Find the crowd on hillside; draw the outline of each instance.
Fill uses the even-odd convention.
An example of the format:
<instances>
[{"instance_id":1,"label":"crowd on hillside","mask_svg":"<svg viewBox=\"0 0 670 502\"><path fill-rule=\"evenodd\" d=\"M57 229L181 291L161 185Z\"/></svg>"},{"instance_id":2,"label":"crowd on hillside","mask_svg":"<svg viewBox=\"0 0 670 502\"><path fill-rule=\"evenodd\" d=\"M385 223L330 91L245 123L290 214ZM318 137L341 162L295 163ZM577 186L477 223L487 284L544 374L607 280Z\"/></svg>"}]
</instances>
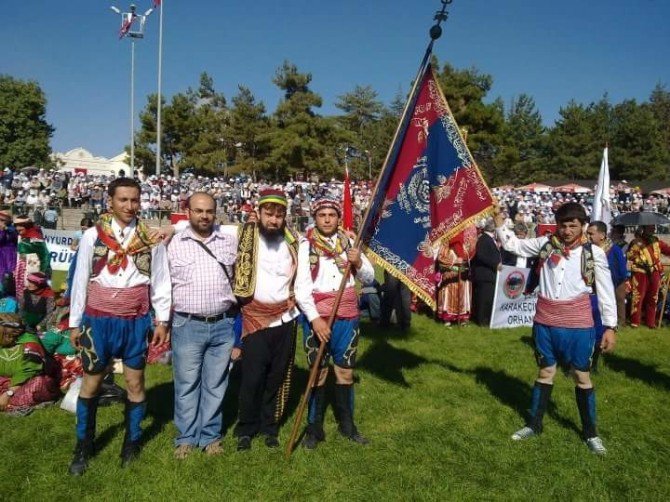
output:
<instances>
[{"instance_id":1,"label":"crowd on hillside","mask_svg":"<svg viewBox=\"0 0 670 502\"><path fill-rule=\"evenodd\" d=\"M114 176L44 171L15 172L6 167L0 177L0 206L11 209L14 214L39 211L34 220L48 228L53 227L58 215L54 212L46 213L58 207L79 208L97 215L104 210L106 188ZM207 192L216 199L219 213L227 222L243 222L251 209L257 204L260 189L270 183L264 180L256 182L246 175L225 178L221 176L210 177L185 173L178 177L167 174L141 177L141 216L145 218L167 218L171 212L183 212L189 195L197 191ZM556 191L542 191L507 186L492 189L493 194L507 210L512 222L524 222L532 228L539 224L554 224L554 210L565 202L577 202L585 207L588 215L591 211L593 199L592 192L575 193ZM291 180L273 184L288 196L288 217L302 229L307 225L311 200L322 195L341 197L343 183L333 179L326 182L311 182ZM610 187L613 216L623 212L644 210L666 214L670 212L670 194L643 194L639 188L620 181ZM355 219L365 213L373 188L373 181L352 181L352 199Z\"/></svg>"}]
</instances>

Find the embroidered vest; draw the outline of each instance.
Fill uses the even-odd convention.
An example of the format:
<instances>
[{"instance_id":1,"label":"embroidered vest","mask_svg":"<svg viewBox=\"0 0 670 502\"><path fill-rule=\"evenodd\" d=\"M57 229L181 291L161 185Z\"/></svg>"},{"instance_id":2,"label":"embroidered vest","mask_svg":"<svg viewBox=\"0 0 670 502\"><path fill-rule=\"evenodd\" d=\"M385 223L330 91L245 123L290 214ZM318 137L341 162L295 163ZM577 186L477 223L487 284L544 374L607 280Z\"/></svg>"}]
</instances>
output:
<instances>
[{"instance_id":1,"label":"embroidered vest","mask_svg":"<svg viewBox=\"0 0 670 502\"><path fill-rule=\"evenodd\" d=\"M318 275L320 263L320 257L314 245L314 241L311 233L307 233L307 239L309 243L309 262L312 281L315 281ZM343 251L346 253L351 246L350 240L343 230L338 229L337 233L338 237L343 244ZM353 266L351 271L355 276L356 270Z\"/></svg>"},{"instance_id":2,"label":"embroidered vest","mask_svg":"<svg viewBox=\"0 0 670 502\"><path fill-rule=\"evenodd\" d=\"M585 284L595 290L595 261L593 255L592 243L588 242L582 245L581 267L581 274ZM528 294L532 293L539 285L540 274L542 268L554 249L550 239L540 250L538 262L529 275L525 293Z\"/></svg>"},{"instance_id":3,"label":"embroidered vest","mask_svg":"<svg viewBox=\"0 0 670 502\"><path fill-rule=\"evenodd\" d=\"M244 223L239 233L236 268L235 273L233 292L239 303L243 304L252 300L255 292L257 270L258 250L258 241L260 238L258 227L258 223ZM294 267L293 274L289 287L289 297L294 298L294 285L297 267L299 236L294 230L286 226L284 233L284 239L287 245L292 258Z\"/></svg>"}]
</instances>

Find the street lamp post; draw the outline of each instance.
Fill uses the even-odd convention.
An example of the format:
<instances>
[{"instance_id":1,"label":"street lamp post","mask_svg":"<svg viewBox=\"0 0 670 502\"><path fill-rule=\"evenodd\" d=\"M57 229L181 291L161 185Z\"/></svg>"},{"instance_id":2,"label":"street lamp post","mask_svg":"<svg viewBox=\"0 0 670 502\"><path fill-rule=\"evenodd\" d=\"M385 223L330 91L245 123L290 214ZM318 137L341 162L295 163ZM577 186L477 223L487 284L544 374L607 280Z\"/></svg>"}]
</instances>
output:
<instances>
[{"instance_id":1,"label":"street lamp post","mask_svg":"<svg viewBox=\"0 0 670 502\"><path fill-rule=\"evenodd\" d=\"M123 12L118 8L110 5L110 9L121 16L121 28L119 32L119 39L129 37L131 42L130 103L130 132L131 136L130 147L130 178L134 177L135 173L134 123L134 84L135 62L135 40L144 38L144 31L146 20L154 9L149 9L143 14L136 14L136 5L132 4L129 7L129 12Z\"/></svg>"},{"instance_id":2,"label":"street lamp post","mask_svg":"<svg viewBox=\"0 0 670 502\"><path fill-rule=\"evenodd\" d=\"M160 5L159 27L158 71L157 84L157 115L156 130L157 134L156 147L156 176L160 176L161 166L161 160L162 124L161 120L162 110L162 59L163 37L163 13L164 7L161 1ZM153 5L157 5L155 1Z\"/></svg>"}]
</instances>

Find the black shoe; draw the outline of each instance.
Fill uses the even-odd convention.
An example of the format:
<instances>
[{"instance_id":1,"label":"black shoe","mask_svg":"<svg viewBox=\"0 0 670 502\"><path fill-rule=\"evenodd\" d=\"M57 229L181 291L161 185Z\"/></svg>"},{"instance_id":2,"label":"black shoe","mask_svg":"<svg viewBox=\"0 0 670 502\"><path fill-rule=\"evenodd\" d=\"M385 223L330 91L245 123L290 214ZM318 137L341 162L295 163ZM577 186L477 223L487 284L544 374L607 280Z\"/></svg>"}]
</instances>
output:
<instances>
[{"instance_id":1,"label":"black shoe","mask_svg":"<svg viewBox=\"0 0 670 502\"><path fill-rule=\"evenodd\" d=\"M123 447L121 453L121 467L125 468L139 457L140 451L140 442L126 442Z\"/></svg>"},{"instance_id":2,"label":"black shoe","mask_svg":"<svg viewBox=\"0 0 670 502\"><path fill-rule=\"evenodd\" d=\"M365 445L369 444L369 440L359 433L357 429L354 427L351 433L345 433L340 427L339 431L341 435L354 442L358 444Z\"/></svg>"},{"instance_id":3,"label":"black shoe","mask_svg":"<svg viewBox=\"0 0 670 502\"><path fill-rule=\"evenodd\" d=\"M88 460L94 455L94 448L92 443L84 441L79 441L76 445L73 458L69 467L69 473L74 476L82 476L88 467Z\"/></svg>"},{"instance_id":4,"label":"black shoe","mask_svg":"<svg viewBox=\"0 0 670 502\"><path fill-rule=\"evenodd\" d=\"M322 441L314 434L307 432L304 437L302 441L302 445L305 449L312 450L317 448L318 443Z\"/></svg>"},{"instance_id":5,"label":"black shoe","mask_svg":"<svg viewBox=\"0 0 670 502\"><path fill-rule=\"evenodd\" d=\"M279 440L278 440L277 436L271 435L266 435L265 440L265 445L269 448L276 448L280 446Z\"/></svg>"},{"instance_id":6,"label":"black shoe","mask_svg":"<svg viewBox=\"0 0 670 502\"><path fill-rule=\"evenodd\" d=\"M319 442L325 441L325 433L322 426L315 424L308 424L305 433L302 443L304 448L312 450L317 448Z\"/></svg>"},{"instance_id":7,"label":"black shoe","mask_svg":"<svg viewBox=\"0 0 670 502\"><path fill-rule=\"evenodd\" d=\"M243 451L250 450L251 448L251 442L252 438L249 436L239 436L238 439L237 447L237 451Z\"/></svg>"}]
</instances>

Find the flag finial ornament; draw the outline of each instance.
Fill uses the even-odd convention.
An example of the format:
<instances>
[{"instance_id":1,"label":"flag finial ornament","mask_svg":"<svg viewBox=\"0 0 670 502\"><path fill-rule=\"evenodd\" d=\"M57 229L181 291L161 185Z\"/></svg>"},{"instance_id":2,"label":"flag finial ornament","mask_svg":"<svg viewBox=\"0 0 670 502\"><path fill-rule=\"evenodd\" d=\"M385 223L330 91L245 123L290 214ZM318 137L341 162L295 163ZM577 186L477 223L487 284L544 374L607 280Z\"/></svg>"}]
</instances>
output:
<instances>
[{"instance_id":1,"label":"flag finial ornament","mask_svg":"<svg viewBox=\"0 0 670 502\"><path fill-rule=\"evenodd\" d=\"M453 2L453 0L441 0L442 5L442 9L439 11L437 11L434 17L436 24L431 27L429 31L430 36L433 41L438 39L441 37L442 31L440 24L448 19L447 6Z\"/></svg>"}]
</instances>

